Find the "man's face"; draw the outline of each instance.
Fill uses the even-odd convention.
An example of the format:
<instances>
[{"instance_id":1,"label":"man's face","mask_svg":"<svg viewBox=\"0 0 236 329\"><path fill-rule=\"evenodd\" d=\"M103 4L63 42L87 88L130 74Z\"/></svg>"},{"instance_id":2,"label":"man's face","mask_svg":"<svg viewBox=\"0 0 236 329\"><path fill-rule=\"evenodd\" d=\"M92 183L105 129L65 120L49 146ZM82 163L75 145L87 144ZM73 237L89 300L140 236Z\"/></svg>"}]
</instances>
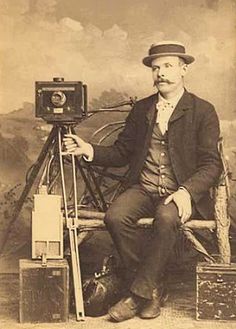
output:
<instances>
[{"instance_id":1,"label":"man's face","mask_svg":"<svg viewBox=\"0 0 236 329\"><path fill-rule=\"evenodd\" d=\"M165 56L154 59L152 62L152 73L155 87L157 87L161 94L165 95L172 94L183 86L183 78L186 72L187 66L179 57L175 56Z\"/></svg>"}]
</instances>

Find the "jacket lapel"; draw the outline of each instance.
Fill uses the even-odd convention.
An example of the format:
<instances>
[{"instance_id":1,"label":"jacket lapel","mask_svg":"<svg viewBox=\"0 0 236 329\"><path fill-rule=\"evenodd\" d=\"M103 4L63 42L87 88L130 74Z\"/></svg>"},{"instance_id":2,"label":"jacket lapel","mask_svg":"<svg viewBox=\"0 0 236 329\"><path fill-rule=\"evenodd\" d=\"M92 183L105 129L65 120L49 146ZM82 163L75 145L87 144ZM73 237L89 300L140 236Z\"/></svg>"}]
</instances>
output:
<instances>
[{"instance_id":1,"label":"jacket lapel","mask_svg":"<svg viewBox=\"0 0 236 329\"><path fill-rule=\"evenodd\" d=\"M147 124L148 124L147 127L146 134L144 142L144 149L143 147L144 153L147 153L147 150L149 146L151 138L154 125L156 120L155 121L156 115L156 109L157 97L154 97L151 102L150 105L147 110L146 116Z\"/></svg>"},{"instance_id":2,"label":"jacket lapel","mask_svg":"<svg viewBox=\"0 0 236 329\"><path fill-rule=\"evenodd\" d=\"M147 155L148 150L151 139L153 128L156 120L156 108L157 98L157 94L155 94L151 99L149 104L147 106L145 115L146 121L146 130L144 140L144 142L139 159L140 159L139 163L137 163L137 167L141 168Z\"/></svg>"},{"instance_id":3,"label":"jacket lapel","mask_svg":"<svg viewBox=\"0 0 236 329\"><path fill-rule=\"evenodd\" d=\"M146 115L147 121L150 127L151 125L152 127L152 124L156 115L156 109L157 99L157 95L155 95L152 99L150 103L150 105L147 109Z\"/></svg>"},{"instance_id":4,"label":"jacket lapel","mask_svg":"<svg viewBox=\"0 0 236 329\"><path fill-rule=\"evenodd\" d=\"M185 90L184 94L183 95L176 106L170 118L169 123L170 124L174 121L175 121L182 117L185 113L185 111L193 107L193 103L191 95Z\"/></svg>"}]
</instances>

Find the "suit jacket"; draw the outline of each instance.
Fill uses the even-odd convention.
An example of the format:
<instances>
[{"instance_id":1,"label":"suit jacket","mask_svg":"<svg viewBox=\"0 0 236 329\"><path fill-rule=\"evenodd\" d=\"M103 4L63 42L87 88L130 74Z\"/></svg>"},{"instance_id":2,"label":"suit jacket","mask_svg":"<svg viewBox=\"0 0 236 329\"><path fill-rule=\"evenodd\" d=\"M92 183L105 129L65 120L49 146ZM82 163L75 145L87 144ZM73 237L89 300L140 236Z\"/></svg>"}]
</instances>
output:
<instances>
[{"instance_id":1,"label":"suit jacket","mask_svg":"<svg viewBox=\"0 0 236 329\"><path fill-rule=\"evenodd\" d=\"M175 176L179 186L184 186L189 192L198 210L204 218L211 218L213 215L213 201L210 197L209 189L215 185L222 171L222 165L217 146L220 134L218 117L213 106L208 102L185 90L184 94L178 103L169 121L168 128L168 145L171 162ZM113 145L109 146L93 145L94 149L94 159L92 164L104 166L122 166L128 164L130 165L130 174L128 180L128 186L138 183L140 174L146 157L151 139L153 127L156 121L156 109L157 95L154 94L137 102L129 114L126 120L126 124L124 128Z\"/></svg>"}]
</instances>

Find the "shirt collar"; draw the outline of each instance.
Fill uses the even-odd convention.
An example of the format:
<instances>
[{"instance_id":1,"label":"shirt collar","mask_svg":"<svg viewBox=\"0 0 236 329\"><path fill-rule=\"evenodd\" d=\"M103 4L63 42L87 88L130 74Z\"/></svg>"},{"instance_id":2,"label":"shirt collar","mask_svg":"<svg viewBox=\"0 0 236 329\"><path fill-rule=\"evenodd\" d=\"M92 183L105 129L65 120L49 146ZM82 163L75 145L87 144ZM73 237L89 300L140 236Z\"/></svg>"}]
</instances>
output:
<instances>
[{"instance_id":1,"label":"shirt collar","mask_svg":"<svg viewBox=\"0 0 236 329\"><path fill-rule=\"evenodd\" d=\"M163 101L161 102L166 102L171 104L173 108L175 108L177 104L183 95L184 93L184 89L183 87L180 91L180 92L170 99L168 99L168 100L163 97L159 92L158 95L158 102Z\"/></svg>"}]
</instances>

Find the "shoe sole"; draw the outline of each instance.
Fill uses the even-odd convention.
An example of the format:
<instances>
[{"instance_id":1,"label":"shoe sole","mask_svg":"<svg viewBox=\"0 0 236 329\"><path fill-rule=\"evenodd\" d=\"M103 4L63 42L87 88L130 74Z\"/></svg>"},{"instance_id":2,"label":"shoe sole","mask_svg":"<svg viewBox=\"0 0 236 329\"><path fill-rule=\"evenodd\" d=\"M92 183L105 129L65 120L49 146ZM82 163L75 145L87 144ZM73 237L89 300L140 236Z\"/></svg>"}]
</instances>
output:
<instances>
[{"instance_id":1,"label":"shoe sole","mask_svg":"<svg viewBox=\"0 0 236 329\"><path fill-rule=\"evenodd\" d=\"M140 315L140 318L143 319L153 319L158 317L159 315L160 317L161 312L159 312L159 313L152 316L144 316Z\"/></svg>"},{"instance_id":2,"label":"shoe sole","mask_svg":"<svg viewBox=\"0 0 236 329\"><path fill-rule=\"evenodd\" d=\"M120 320L115 316L114 315L112 312L108 311L108 316L109 314L110 318L116 322L121 322L121 320Z\"/></svg>"},{"instance_id":3,"label":"shoe sole","mask_svg":"<svg viewBox=\"0 0 236 329\"><path fill-rule=\"evenodd\" d=\"M108 314L113 321L118 322L122 322L133 318L138 314L136 313L129 317L120 319L121 318L117 318L111 311L108 311Z\"/></svg>"},{"instance_id":4,"label":"shoe sole","mask_svg":"<svg viewBox=\"0 0 236 329\"><path fill-rule=\"evenodd\" d=\"M158 313L152 316L144 316L146 315L143 316L141 311L141 314L138 316L142 319L153 319L158 317L159 315L160 317L161 312ZM169 295L166 293L165 295L161 297L160 302L160 307L163 307L165 303L168 299Z\"/></svg>"}]
</instances>

